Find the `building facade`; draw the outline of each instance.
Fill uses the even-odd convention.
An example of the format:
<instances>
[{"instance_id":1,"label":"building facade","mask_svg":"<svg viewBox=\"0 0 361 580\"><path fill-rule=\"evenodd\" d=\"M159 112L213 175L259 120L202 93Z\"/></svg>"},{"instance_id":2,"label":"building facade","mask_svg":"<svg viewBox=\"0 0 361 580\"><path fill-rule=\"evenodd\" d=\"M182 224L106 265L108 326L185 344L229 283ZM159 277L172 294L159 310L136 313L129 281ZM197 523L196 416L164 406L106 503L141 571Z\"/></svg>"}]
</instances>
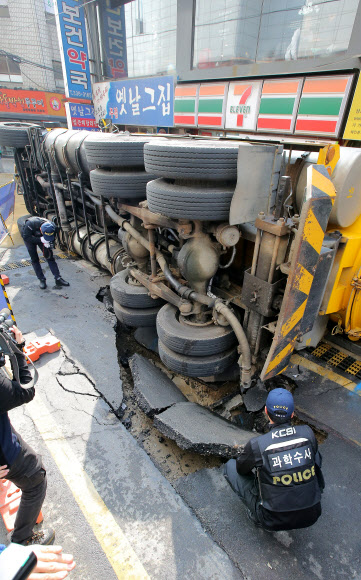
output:
<instances>
[{"instance_id":1,"label":"building facade","mask_svg":"<svg viewBox=\"0 0 361 580\"><path fill-rule=\"evenodd\" d=\"M11 89L31 89L55 92L63 92L64 85L53 4L52 0L0 0L0 87ZM2 51L14 55L15 59L6 55ZM25 58L27 63L20 61ZM15 58L19 56L20 62Z\"/></svg>"}]
</instances>

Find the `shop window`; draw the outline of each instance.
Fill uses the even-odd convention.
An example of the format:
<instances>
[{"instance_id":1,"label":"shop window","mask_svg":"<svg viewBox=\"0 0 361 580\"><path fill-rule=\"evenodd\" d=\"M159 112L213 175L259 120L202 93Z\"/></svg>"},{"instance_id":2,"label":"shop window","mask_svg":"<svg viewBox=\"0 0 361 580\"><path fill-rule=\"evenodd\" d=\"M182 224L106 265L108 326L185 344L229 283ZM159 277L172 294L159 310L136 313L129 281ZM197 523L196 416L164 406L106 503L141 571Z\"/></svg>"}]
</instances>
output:
<instances>
[{"instance_id":1,"label":"shop window","mask_svg":"<svg viewBox=\"0 0 361 580\"><path fill-rule=\"evenodd\" d=\"M19 64L6 56L0 55L0 82L6 82L21 83L23 82L20 68Z\"/></svg>"},{"instance_id":2,"label":"shop window","mask_svg":"<svg viewBox=\"0 0 361 580\"><path fill-rule=\"evenodd\" d=\"M148 76L167 73L171 74L175 71L176 57L177 0L135 0L125 5L126 43L127 64L129 77L140 76Z\"/></svg>"},{"instance_id":3,"label":"shop window","mask_svg":"<svg viewBox=\"0 0 361 580\"><path fill-rule=\"evenodd\" d=\"M0 18L10 18L10 16L8 4L8 0L0 0Z\"/></svg>"},{"instance_id":4,"label":"shop window","mask_svg":"<svg viewBox=\"0 0 361 580\"><path fill-rule=\"evenodd\" d=\"M52 63L53 70L54 72L54 76L56 88L60 89L64 89L64 81L62 67L61 63L62 62L53 60Z\"/></svg>"},{"instance_id":5,"label":"shop window","mask_svg":"<svg viewBox=\"0 0 361 580\"><path fill-rule=\"evenodd\" d=\"M326 56L347 51L358 6L360 0L196 0L195 21L194 25L193 68L212 68L236 64L306 59Z\"/></svg>"}]
</instances>

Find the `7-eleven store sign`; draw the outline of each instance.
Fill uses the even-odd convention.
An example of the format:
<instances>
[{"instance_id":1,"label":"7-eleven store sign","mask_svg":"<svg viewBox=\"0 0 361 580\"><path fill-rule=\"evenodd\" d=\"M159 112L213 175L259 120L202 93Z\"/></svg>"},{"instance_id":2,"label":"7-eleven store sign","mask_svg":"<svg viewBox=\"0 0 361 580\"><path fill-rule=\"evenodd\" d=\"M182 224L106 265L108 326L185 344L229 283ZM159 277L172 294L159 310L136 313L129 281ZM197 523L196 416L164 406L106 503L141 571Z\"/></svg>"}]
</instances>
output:
<instances>
[{"instance_id":1,"label":"7-eleven store sign","mask_svg":"<svg viewBox=\"0 0 361 580\"><path fill-rule=\"evenodd\" d=\"M252 82L234 82L230 83L229 87L226 110L226 116L225 129L238 129L241 131L255 131L259 108L262 85L262 81L256 81Z\"/></svg>"}]
</instances>

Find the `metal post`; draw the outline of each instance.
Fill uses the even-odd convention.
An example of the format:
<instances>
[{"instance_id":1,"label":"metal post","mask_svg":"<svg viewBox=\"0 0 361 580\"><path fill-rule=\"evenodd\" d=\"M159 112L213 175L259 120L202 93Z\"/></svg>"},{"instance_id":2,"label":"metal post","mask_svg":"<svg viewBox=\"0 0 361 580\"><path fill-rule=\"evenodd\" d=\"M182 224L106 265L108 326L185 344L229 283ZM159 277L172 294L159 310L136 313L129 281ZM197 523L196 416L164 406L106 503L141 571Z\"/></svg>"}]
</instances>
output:
<instances>
[{"instance_id":1,"label":"metal post","mask_svg":"<svg viewBox=\"0 0 361 580\"><path fill-rule=\"evenodd\" d=\"M78 175L80 189L83 207L83 211L84 219L87 231L88 241L88 246L91 251L93 248L90 237L91 232L90 231L89 224L86 211L85 194L84 189L83 178L83 174L81 171Z\"/></svg>"},{"instance_id":2,"label":"metal post","mask_svg":"<svg viewBox=\"0 0 361 580\"><path fill-rule=\"evenodd\" d=\"M17 170L19 174L23 189L24 196L26 201L27 209L31 207L31 201L30 194L28 189L28 185L26 179L23 168L20 155L17 149L14 149L14 155L15 163Z\"/></svg>"},{"instance_id":3,"label":"metal post","mask_svg":"<svg viewBox=\"0 0 361 580\"><path fill-rule=\"evenodd\" d=\"M31 160L31 156L29 155L29 151L30 147L26 145L25 150L27 155L31 180L33 190L35 194L37 212L40 216L40 209L38 193L35 180L34 177Z\"/></svg>"},{"instance_id":4,"label":"metal post","mask_svg":"<svg viewBox=\"0 0 361 580\"><path fill-rule=\"evenodd\" d=\"M273 250L271 263L268 278L268 283L272 283L273 278L275 270L276 262L277 257L280 245L281 237L277 235L274 245Z\"/></svg>"},{"instance_id":5,"label":"metal post","mask_svg":"<svg viewBox=\"0 0 361 580\"><path fill-rule=\"evenodd\" d=\"M112 258L110 254L108 231L106 223L105 207L104 200L103 196L100 196L101 202L101 209L103 222L104 232L104 237L106 246L106 250L108 262L112 262Z\"/></svg>"},{"instance_id":6,"label":"metal post","mask_svg":"<svg viewBox=\"0 0 361 580\"><path fill-rule=\"evenodd\" d=\"M80 242L81 240L79 235L79 231L76 213L72 187L70 176L69 172L67 172L68 190L72 205L73 214L75 223L76 232L78 241Z\"/></svg>"},{"instance_id":7,"label":"metal post","mask_svg":"<svg viewBox=\"0 0 361 580\"><path fill-rule=\"evenodd\" d=\"M56 213L58 230L57 231L57 237L59 245L60 247L61 242L59 233L60 227L61 226L59 213L56 201L53 183L51 175L51 171L50 164L49 161L46 165L46 169L50 186L51 197L52 197L55 213Z\"/></svg>"},{"instance_id":8,"label":"metal post","mask_svg":"<svg viewBox=\"0 0 361 580\"><path fill-rule=\"evenodd\" d=\"M156 277L157 273L156 253L155 248L155 238L154 229L149 227L148 232L149 248L150 252L151 268L151 279L153 279Z\"/></svg>"}]
</instances>

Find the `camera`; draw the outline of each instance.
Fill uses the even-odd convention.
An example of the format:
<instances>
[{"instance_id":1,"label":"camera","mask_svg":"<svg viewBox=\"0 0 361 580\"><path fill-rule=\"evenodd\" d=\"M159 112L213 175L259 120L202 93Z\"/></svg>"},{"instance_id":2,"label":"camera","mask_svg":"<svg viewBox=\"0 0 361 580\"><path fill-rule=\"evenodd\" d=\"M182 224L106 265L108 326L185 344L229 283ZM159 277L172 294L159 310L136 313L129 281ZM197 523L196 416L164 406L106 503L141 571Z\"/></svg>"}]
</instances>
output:
<instances>
[{"instance_id":1,"label":"camera","mask_svg":"<svg viewBox=\"0 0 361 580\"><path fill-rule=\"evenodd\" d=\"M28 547L12 543L0 554L0 578L3 580L26 580L37 564L37 558L33 551Z\"/></svg>"},{"instance_id":2,"label":"camera","mask_svg":"<svg viewBox=\"0 0 361 580\"><path fill-rule=\"evenodd\" d=\"M3 366L5 363L5 355L9 355L13 353L13 351L8 343L9 338L14 344L17 344L14 334L10 330L14 323L11 318L10 321L8 318L11 314L9 309L3 308L0 312L0 366Z\"/></svg>"},{"instance_id":3,"label":"camera","mask_svg":"<svg viewBox=\"0 0 361 580\"><path fill-rule=\"evenodd\" d=\"M26 357L27 361L33 366L34 372L34 378L29 383L23 384L21 383L19 371L19 364L17 358L18 354L24 355L23 350L23 346L25 345L25 341L21 344L17 343L15 336L10 329L14 324L12 320L7 320L11 313L9 309L3 308L0 312L0 367L5 364L5 356L8 355L11 363L14 379L20 384L22 388L29 389L33 387L37 383L38 377L38 372L30 359Z\"/></svg>"}]
</instances>

